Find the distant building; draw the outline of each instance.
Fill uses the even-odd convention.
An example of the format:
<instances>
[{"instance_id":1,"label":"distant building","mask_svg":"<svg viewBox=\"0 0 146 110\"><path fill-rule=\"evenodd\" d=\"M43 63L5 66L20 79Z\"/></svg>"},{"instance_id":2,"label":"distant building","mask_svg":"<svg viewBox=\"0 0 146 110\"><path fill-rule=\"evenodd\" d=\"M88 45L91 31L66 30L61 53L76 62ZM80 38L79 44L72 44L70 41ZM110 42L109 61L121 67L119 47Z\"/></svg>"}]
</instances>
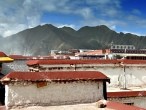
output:
<instances>
[{"instance_id":1,"label":"distant building","mask_svg":"<svg viewBox=\"0 0 146 110\"><path fill-rule=\"evenodd\" d=\"M50 56L30 56L16 55L9 55L9 57L13 59L13 62L3 64L3 69L2 70L3 74L8 74L9 72L16 71L28 71L28 66L26 65L26 61L31 60L46 59L54 59L54 57Z\"/></svg>"},{"instance_id":2,"label":"distant building","mask_svg":"<svg viewBox=\"0 0 146 110\"><path fill-rule=\"evenodd\" d=\"M5 85L6 90L5 97L5 106L8 108L20 106L41 105L41 106L48 105L61 105L72 104L91 103L95 102L98 100L107 98L106 86L106 82L110 82L110 79L102 73L101 72L87 71L68 71L60 72L62 71L58 72L12 72L8 74L1 80Z\"/></svg>"},{"instance_id":3,"label":"distant building","mask_svg":"<svg viewBox=\"0 0 146 110\"><path fill-rule=\"evenodd\" d=\"M3 64L6 63L14 62L13 61L13 59L12 59L5 54L4 52L0 52L0 79L5 76L4 75L2 72L3 68ZM4 104L5 90L4 85L2 85L1 81L0 83L0 105L4 105Z\"/></svg>"},{"instance_id":4,"label":"distant building","mask_svg":"<svg viewBox=\"0 0 146 110\"><path fill-rule=\"evenodd\" d=\"M77 57L79 58L77 59L95 59L93 60L100 59L108 59L108 55L110 52L110 50L108 49L104 49L100 50L92 50L83 52L79 52L74 55Z\"/></svg>"},{"instance_id":5,"label":"distant building","mask_svg":"<svg viewBox=\"0 0 146 110\"><path fill-rule=\"evenodd\" d=\"M135 46L133 45L111 45L110 49L122 49L135 50Z\"/></svg>"},{"instance_id":6,"label":"distant building","mask_svg":"<svg viewBox=\"0 0 146 110\"><path fill-rule=\"evenodd\" d=\"M111 101L123 103L129 105L133 105L142 107L146 108L144 105L146 104L146 90L137 90L139 91L131 90L124 90L126 91L121 90L119 91L112 91L107 93L108 100Z\"/></svg>"},{"instance_id":7,"label":"distant building","mask_svg":"<svg viewBox=\"0 0 146 110\"><path fill-rule=\"evenodd\" d=\"M121 48L117 49L118 48L112 49L114 48L110 49L94 50L86 52L76 53L76 54L75 56L80 58L77 59L125 59L140 60L146 60L146 50L142 49L137 50L135 49L125 49L127 48L126 46L124 50L124 47L122 50Z\"/></svg>"}]
</instances>

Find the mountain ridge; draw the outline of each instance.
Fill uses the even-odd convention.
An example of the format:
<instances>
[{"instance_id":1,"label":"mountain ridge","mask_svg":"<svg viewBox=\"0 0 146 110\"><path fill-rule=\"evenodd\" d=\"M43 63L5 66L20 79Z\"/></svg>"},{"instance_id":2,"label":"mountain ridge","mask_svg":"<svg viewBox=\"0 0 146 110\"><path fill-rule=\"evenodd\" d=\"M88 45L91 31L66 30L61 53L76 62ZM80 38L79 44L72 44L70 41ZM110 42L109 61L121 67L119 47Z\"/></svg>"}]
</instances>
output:
<instances>
[{"instance_id":1,"label":"mountain ridge","mask_svg":"<svg viewBox=\"0 0 146 110\"><path fill-rule=\"evenodd\" d=\"M8 54L13 54L32 55L48 55L51 49L52 50L64 50L77 48L75 49L100 49L109 48L111 42L114 42L115 44L124 45L133 45L137 47L138 49L141 48L146 48L146 37L142 36L140 36L129 33L124 34L123 32L118 33L104 25L96 26L95 27L85 26L79 29L80 30L75 30L70 27L66 27L58 28L54 26L51 24L47 24L43 25L39 25L33 28L27 29L10 36L5 38L0 38L0 42L2 45L0 49Z\"/></svg>"}]
</instances>

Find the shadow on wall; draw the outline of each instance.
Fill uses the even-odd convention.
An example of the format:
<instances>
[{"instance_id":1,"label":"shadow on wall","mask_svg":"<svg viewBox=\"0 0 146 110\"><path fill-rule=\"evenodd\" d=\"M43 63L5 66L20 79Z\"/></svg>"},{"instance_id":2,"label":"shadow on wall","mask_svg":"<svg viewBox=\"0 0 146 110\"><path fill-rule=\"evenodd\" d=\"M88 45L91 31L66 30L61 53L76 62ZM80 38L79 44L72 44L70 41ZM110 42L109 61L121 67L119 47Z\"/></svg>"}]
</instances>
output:
<instances>
[{"instance_id":1,"label":"shadow on wall","mask_svg":"<svg viewBox=\"0 0 146 110\"><path fill-rule=\"evenodd\" d=\"M3 83L0 82L0 105L4 105L5 103L4 104L5 100L4 102L5 98L5 86L1 84ZM4 74L1 73L2 68L2 64L0 62L0 80L3 76L4 78Z\"/></svg>"}]
</instances>

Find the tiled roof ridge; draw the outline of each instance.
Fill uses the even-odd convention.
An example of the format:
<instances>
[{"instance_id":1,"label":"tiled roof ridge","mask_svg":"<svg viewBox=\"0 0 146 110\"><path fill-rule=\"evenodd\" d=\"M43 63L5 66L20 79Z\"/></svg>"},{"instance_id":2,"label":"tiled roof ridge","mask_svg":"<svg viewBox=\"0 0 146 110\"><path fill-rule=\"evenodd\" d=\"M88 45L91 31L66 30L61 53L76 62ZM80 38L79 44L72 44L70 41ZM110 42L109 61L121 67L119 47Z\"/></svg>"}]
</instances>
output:
<instances>
[{"instance_id":1,"label":"tiled roof ridge","mask_svg":"<svg viewBox=\"0 0 146 110\"><path fill-rule=\"evenodd\" d=\"M18 81L62 81L60 80L64 81L68 81L81 80L104 80L108 82L110 82L110 80L107 76L100 72L90 71L58 71L54 72L12 72L8 74L0 80L3 82Z\"/></svg>"},{"instance_id":2,"label":"tiled roof ridge","mask_svg":"<svg viewBox=\"0 0 146 110\"><path fill-rule=\"evenodd\" d=\"M140 96L138 97L146 96L146 90L133 91L131 90L129 91L123 91L109 92L107 93L107 97L111 98L114 97L136 97Z\"/></svg>"},{"instance_id":3,"label":"tiled roof ridge","mask_svg":"<svg viewBox=\"0 0 146 110\"><path fill-rule=\"evenodd\" d=\"M39 60L29 60L26 62L28 66L39 64L146 64L146 60L135 60L121 59L114 59L110 60L112 59L100 60L68 60L64 59L66 60L60 59L50 59L52 60L48 59L50 60L46 59L43 59Z\"/></svg>"},{"instance_id":4,"label":"tiled roof ridge","mask_svg":"<svg viewBox=\"0 0 146 110\"><path fill-rule=\"evenodd\" d=\"M7 57L7 55L3 52L0 51L0 57Z\"/></svg>"}]
</instances>

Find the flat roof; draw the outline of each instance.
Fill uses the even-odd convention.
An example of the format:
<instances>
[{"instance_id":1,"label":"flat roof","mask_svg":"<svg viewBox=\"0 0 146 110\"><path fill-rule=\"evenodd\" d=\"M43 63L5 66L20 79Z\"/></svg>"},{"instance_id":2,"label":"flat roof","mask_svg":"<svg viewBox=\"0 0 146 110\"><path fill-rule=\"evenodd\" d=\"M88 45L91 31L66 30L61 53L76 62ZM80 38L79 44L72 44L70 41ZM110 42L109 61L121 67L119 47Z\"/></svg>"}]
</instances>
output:
<instances>
[{"instance_id":1,"label":"flat roof","mask_svg":"<svg viewBox=\"0 0 146 110\"><path fill-rule=\"evenodd\" d=\"M27 61L27 65L29 66L41 64L42 65L48 65L52 64L50 65L61 64L146 64L146 60L137 60L123 59L114 59L108 60L110 59L102 60L104 59L100 60L73 60L63 59L65 60L61 59L47 59L43 60L43 59L41 60L31 60Z\"/></svg>"},{"instance_id":2,"label":"flat roof","mask_svg":"<svg viewBox=\"0 0 146 110\"><path fill-rule=\"evenodd\" d=\"M80 104L66 105L50 106L32 106L21 108L21 110L146 110L146 109L134 106L126 105L121 103L109 101L106 101L106 107L104 108L99 108L98 106L98 102L92 103ZM20 110L20 108L14 108L16 109L11 109L14 110ZM5 110L4 108L3 110Z\"/></svg>"},{"instance_id":3,"label":"flat roof","mask_svg":"<svg viewBox=\"0 0 146 110\"><path fill-rule=\"evenodd\" d=\"M70 81L87 80L97 80L110 82L110 80L107 76L100 72L96 71L57 71L53 72L12 72L8 74L0 80L3 82L9 82L26 81L31 81L35 82L36 81L43 81L47 82L52 81Z\"/></svg>"},{"instance_id":4,"label":"flat roof","mask_svg":"<svg viewBox=\"0 0 146 110\"><path fill-rule=\"evenodd\" d=\"M146 91L117 91L115 92L107 92L107 97L110 98L120 98L125 97L123 98L127 97L129 98L130 97L139 97L146 96Z\"/></svg>"}]
</instances>

